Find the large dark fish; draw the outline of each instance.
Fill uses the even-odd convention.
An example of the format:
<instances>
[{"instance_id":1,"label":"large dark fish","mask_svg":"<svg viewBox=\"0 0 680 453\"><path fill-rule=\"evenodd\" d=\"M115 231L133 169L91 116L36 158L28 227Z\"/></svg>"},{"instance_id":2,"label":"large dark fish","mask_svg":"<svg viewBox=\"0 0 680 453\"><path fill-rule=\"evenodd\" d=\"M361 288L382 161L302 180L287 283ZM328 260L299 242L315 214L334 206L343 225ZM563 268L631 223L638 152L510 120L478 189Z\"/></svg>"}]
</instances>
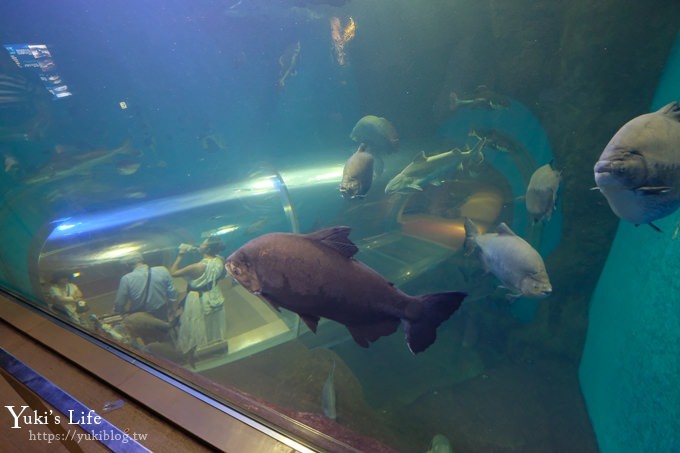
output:
<instances>
[{"instance_id":1,"label":"large dark fish","mask_svg":"<svg viewBox=\"0 0 680 453\"><path fill-rule=\"evenodd\" d=\"M359 250L348 238L351 229L347 227L334 227L309 234L271 233L255 238L241 247L227 259L226 268L237 281L250 292L259 296L277 309L283 307L298 314L312 331L316 332L320 316L345 324L357 344L367 347L379 338L394 333L402 322L408 347L414 354L423 351L436 340L436 328L459 308L466 294L459 292L449 292L412 296L405 294L371 268L352 258Z\"/></svg>"},{"instance_id":2,"label":"large dark fish","mask_svg":"<svg viewBox=\"0 0 680 453\"><path fill-rule=\"evenodd\" d=\"M635 224L649 224L655 228L653 221L671 214L680 206L680 104L673 102L655 112L641 115L626 123L613 137L605 148L594 168L595 183L607 200L613 212L621 218Z\"/></svg>"}]
</instances>

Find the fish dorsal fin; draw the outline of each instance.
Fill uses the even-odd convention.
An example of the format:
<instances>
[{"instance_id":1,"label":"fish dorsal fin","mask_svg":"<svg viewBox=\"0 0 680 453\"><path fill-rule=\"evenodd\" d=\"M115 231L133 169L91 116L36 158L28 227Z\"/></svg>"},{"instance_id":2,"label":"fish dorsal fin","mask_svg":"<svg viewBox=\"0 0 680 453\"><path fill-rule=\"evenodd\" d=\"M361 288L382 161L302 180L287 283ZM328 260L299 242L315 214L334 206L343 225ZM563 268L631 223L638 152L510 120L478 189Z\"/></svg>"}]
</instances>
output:
<instances>
[{"instance_id":1,"label":"fish dorsal fin","mask_svg":"<svg viewBox=\"0 0 680 453\"><path fill-rule=\"evenodd\" d=\"M422 162L427 161L427 158L424 151L422 151L416 155L413 161L414 162Z\"/></svg>"},{"instance_id":2,"label":"fish dorsal fin","mask_svg":"<svg viewBox=\"0 0 680 453\"><path fill-rule=\"evenodd\" d=\"M347 258L353 257L358 251L358 247L348 238L351 228L344 226L339 226L317 231L306 235L309 239L320 242L336 251Z\"/></svg>"},{"instance_id":3,"label":"fish dorsal fin","mask_svg":"<svg viewBox=\"0 0 680 453\"><path fill-rule=\"evenodd\" d=\"M516 236L516 235L505 222L503 222L497 226L496 231L499 235L505 235Z\"/></svg>"},{"instance_id":4,"label":"fish dorsal fin","mask_svg":"<svg viewBox=\"0 0 680 453\"><path fill-rule=\"evenodd\" d=\"M680 105L677 101L673 101L660 109L658 112L670 117L680 122Z\"/></svg>"}]
</instances>

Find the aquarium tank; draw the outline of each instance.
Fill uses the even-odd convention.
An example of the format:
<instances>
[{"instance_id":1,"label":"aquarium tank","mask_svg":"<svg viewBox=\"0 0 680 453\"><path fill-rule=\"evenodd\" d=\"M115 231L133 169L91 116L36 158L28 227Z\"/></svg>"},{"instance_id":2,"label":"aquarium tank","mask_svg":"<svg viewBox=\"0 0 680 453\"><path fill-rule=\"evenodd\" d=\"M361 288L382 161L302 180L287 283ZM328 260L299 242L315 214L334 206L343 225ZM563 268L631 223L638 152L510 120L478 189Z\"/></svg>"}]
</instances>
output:
<instances>
[{"instance_id":1,"label":"aquarium tank","mask_svg":"<svg viewBox=\"0 0 680 453\"><path fill-rule=\"evenodd\" d=\"M0 151L5 163L0 179L0 287L5 307L18 305L44 317L64 332L96 345L102 357L118 357L283 439L297 451L494 452L527 451L611 452L680 451L680 161L680 67L680 3L675 0L536 1L516 0L237 0L112 2L5 0L0 7ZM619 136L623 124L651 112L665 127L651 130L635 122ZM620 155L605 159L605 148Z\"/></svg>"}]
</instances>

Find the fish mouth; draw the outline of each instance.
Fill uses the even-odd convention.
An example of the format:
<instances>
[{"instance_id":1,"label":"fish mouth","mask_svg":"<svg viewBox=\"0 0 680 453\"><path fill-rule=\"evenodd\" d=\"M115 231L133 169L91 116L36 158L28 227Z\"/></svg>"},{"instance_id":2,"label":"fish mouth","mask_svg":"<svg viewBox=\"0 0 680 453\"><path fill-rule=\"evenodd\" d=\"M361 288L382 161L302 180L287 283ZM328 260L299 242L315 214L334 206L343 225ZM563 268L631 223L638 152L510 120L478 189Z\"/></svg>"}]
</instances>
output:
<instances>
[{"instance_id":1,"label":"fish mouth","mask_svg":"<svg viewBox=\"0 0 680 453\"><path fill-rule=\"evenodd\" d=\"M225 262L225 268L228 272L233 278L238 280L238 276L240 275L240 269L236 266L230 261Z\"/></svg>"},{"instance_id":2,"label":"fish mouth","mask_svg":"<svg viewBox=\"0 0 680 453\"><path fill-rule=\"evenodd\" d=\"M616 168L620 166L615 164L617 162L608 161L599 161L595 164L594 171L597 174L607 174L611 173L616 170Z\"/></svg>"},{"instance_id":3,"label":"fish mouth","mask_svg":"<svg viewBox=\"0 0 680 453\"><path fill-rule=\"evenodd\" d=\"M603 161L599 161L595 164L594 169L595 174L605 175L610 174L624 176L628 173L630 173L631 169L635 167L635 162L631 160L617 159L615 160Z\"/></svg>"},{"instance_id":4,"label":"fish mouth","mask_svg":"<svg viewBox=\"0 0 680 453\"><path fill-rule=\"evenodd\" d=\"M225 264L225 268L231 277L243 287L250 292L254 294L259 294L261 291L261 285L256 275L243 269L241 266L227 259Z\"/></svg>"}]
</instances>

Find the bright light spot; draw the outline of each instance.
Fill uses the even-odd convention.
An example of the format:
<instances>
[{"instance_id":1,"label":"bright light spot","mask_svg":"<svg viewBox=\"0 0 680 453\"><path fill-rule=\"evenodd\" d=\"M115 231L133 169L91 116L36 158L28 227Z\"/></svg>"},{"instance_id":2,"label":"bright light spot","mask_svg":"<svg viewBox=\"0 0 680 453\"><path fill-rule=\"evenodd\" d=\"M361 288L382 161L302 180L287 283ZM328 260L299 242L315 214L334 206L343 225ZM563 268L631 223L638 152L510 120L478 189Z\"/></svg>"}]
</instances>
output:
<instances>
[{"instance_id":1,"label":"bright light spot","mask_svg":"<svg viewBox=\"0 0 680 453\"><path fill-rule=\"evenodd\" d=\"M337 168L329 172L323 173L311 178L311 181L316 182L334 182L338 180L342 177L342 173L343 169L341 168Z\"/></svg>"},{"instance_id":2,"label":"bright light spot","mask_svg":"<svg viewBox=\"0 0 680 453\"><path fill-rule=\"evenodd\" d=\"M267 178L262 178L251 183L247 188L253 190L273 190L275 187L273 182L270 177L265 177Z\"/></svg>"},{"instance_id":3,"label":"bright light spot","mask_svg":"<svg viewBox=\"0 0 680 453\"><path fill-rule=\"evenodd\" d=\"M319 167L282 172L283 178L289 188L298 188L319 185L317 184L334 183L338 183L341 179L344 165L332 165L334 166Z\"/></svg>"},{"instance_id":4,"label":"bright light spot","mask_svg":"<svg viewBox=\"0 0 680 453\"><path fill-rule=\"evenodd\" d=\"M65 231L70 229L79 224L77 223L73 224L64 224L57 227L56 230L61 231Z\"/></svg>"},{"instance_id":5,"label":"bright light spot","mask_svg":"<svg viewBox=\"0 0 680 453\"><path fill-rule=\"evenodd\" d=\"M138 252L140 248L139 246L114 246L105 251L98 253L96 258L99 260L111 260L121 258L130 254L134 252Z\"/></svg>"}]
</instances>

